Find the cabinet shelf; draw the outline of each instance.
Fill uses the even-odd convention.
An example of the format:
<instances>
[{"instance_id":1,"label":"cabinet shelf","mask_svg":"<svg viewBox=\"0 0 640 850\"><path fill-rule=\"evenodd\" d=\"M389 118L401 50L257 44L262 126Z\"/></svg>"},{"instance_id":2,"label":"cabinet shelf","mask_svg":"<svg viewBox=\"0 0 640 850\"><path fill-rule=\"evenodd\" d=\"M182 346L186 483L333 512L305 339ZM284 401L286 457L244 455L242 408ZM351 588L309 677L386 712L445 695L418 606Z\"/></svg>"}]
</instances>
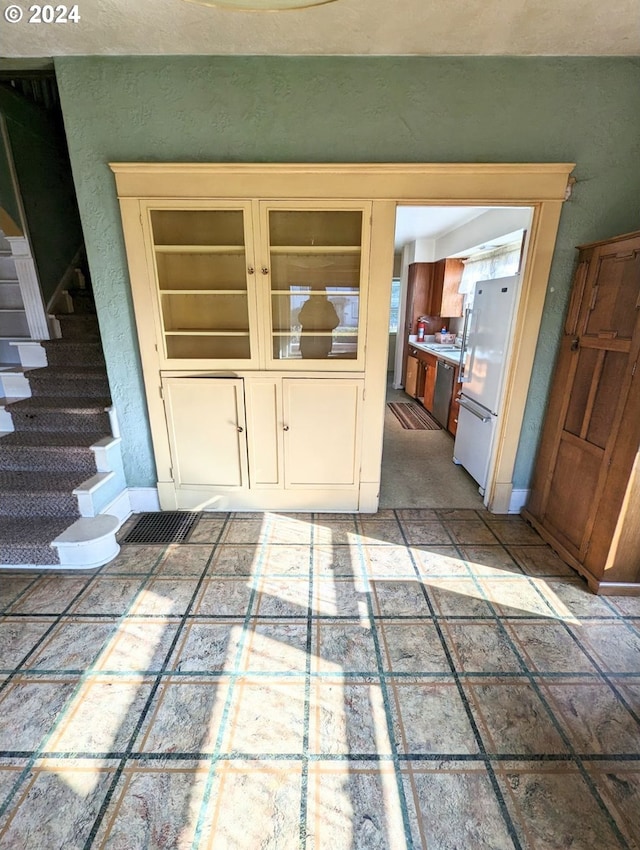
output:
<instances>
[{"instance_id":1,"label":"cabinet shelf","mask_svg":"<svg viewBox=\"0 0 640 850\"><path fill-rule=\"evenodd\" d=\"M293 291L290 289L272 289L270 294L275 296L302 297L318 296L325 297L348 295L352 297L360 297L360 289L350 286L330 285L326 291L316 291L312 290L300 291Z\"/></svg>"},{"instance_id":2,"label":"cabinet shelf","mask_svg":"<svg viewBox=\"0 0 640 850\"><path fill-rule=\"evenodd\" d=\"M350 330L344 330L322 331L318 330L308 331L295 331L273 330L273 336L306 337L318 337L322 336L326 337L343 336L355 337L357 334L357 329L352 329Z\"/></svg>"},{"instance_id":3,"label":"cabinet shelf","mask_svg":"<svg viewBox=\"0 0 640 850\"><path fill-rule=\"evenodd\" d=\"M183 329L164 330L164 336L214 336L218 337L222 336L233 337L248 337L250 332L248 330L244 331L230 331L225 330L211 331Z\"/></svg>"},{"instance_id":4,"label":"cabinet shelf","mask_svg":"<svg viewBox=\"0 0 640 850\"><path fill-rule=\"evenodd\" d=\"M248 290L244 289L166 289L162 288L158 291L163 295L191 295L206 296L229 295L246 296Z\"/></svg>"},{"instance_id":5,"label":"cabinet shelf","mask_svg":"<svg viewBox=\"0 0 640 850\"><path fill-rule=\"evenodd\" d=\"M321 255L328 254L361 254L361 246L357 245L347 245L343 246L337 245L322 245L310 246L306 245L278 246L271 245L270 250L271 254L317 254Z\"/></svg>"},{"instance_id":6,"label":"cabinet shelf","mask_svg":"<svg viewBox=\"0 0 640 850\"><path fill-rule=\"evenodd\" d=\"M154 247L156 253L171 254L225 254L234 253L241 254L245 252L245 245L160 245L156 244Z\"/></svg>"}]
</instances>

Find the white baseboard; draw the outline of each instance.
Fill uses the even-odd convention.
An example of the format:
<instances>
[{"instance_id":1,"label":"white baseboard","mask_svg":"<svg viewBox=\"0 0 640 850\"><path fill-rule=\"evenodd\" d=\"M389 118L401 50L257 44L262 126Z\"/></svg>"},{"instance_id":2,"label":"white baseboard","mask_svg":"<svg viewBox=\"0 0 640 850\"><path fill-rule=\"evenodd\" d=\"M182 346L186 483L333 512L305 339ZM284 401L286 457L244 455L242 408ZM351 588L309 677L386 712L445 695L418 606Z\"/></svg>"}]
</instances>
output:
<instances>
[{"instance_id":1,"label":"white baseboard","mask_svg":"<svg viewBox=\"0 0 640 850\"><path fill-rule=\"evenodd\" d=\"M530 489L514 489L512 492L509 505L509 514L519 514L521 510L526 504L530 493Z\"/></svg>"},{"instance_id":2,"label":"white baseboard","mask_svg":"<svg viewBox=\"0 0 640 850\"><path fill-rule=\"evenodd\" d=\"M158 491L156 487L148 487L144 488L140 487L128 488L128 492L131 506L132 513L147 512L159 512L160 510Z\"/></svg>"},{"instance_id":3,"label":"white baseboard","mask_svg":"<svg viewBox=\"0 0 640 850\"><path fill-rule=\"evenodd\" d=\"M118 517L121 526L132 513L158 512L160 509L157 489L153 487L147 488L126 488L108 505L104 509L101 513L107 514Z\"/></svg>"}]
</instances>

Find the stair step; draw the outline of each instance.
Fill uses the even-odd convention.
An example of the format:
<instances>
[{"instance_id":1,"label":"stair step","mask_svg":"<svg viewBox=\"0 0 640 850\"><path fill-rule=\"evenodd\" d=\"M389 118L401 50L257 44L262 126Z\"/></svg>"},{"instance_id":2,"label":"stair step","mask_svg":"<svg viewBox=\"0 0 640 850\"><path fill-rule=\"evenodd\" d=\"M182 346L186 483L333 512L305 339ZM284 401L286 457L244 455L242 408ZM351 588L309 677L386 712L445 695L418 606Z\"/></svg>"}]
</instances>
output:
<instances>
[{"instance_id":1,"label":"stair step","mask_svg":"<svg viewBox=\"0 0 640 850\"><path fill-rule=\"evenodd\" d=\"M0 515L18 517L34 516L67 517L72 520L80 515L77 499L72 492L85 480L84 473L78 472L65 474L37 472L0 472Z\"/></svg>"},{"instance_id":2,"label":"stair step","mask_svg":"<svg viewBox=\"0 0 640 850\"><path fill-rule=\"evenodd\" d=\"M72 340L100 341L100 336L98 323L96 314L73 314L56 314L56 318L59 323L63 339Z\"/></svg>"},{"instance_id":3,"label":"stair step","mask_svg":"<svg viewBox=\"0 0 640 850\"><path fill-rule=\"evenodd\" d=\"M64 432L87 431L109 433L111 428L107 410L111 403L108 397L85 398L77 398L70 396L34 396L16 402L9 411L16 431L53 431Z\"/></svg>"},{"instance_id":4,"label":"stair step","mask_svg":"<svg viewBox=\"0 0 640 850\"><path fill-rule=\"evenodd\" d=\"M67 365L72 362L86 365L102 366L104 369L104 357L101 343L97 341L90 341L86 342L75 340L56 339L42 342L42 346L45 350L47 361L50 366L61 365Z\"/></svg>"},{"instance_id":5,"label":"stair step","mask_svg":"<svg viewBox=\"0 0 640 850\"><path fill-rule=\"evenodd\" d=\"M108 380L104 369L82 366L75 367L67 365L65 366L50 366L33 371L29 376L29 381L33 396L47 395L71 396L76 398L81 395L92 398L109 396L109 389Z\"/></svg>"},{"instance_id":6,"label":"stair step","mask_svg":"<svg viewBox=\"0 0 640 850\"><path fill-rule=\"evenodd\" d=\"M69 517L36 517L20 518L0 516L0 564L11 565L26 564L41 565L59 564L58 551L51 546L51 542L66 531L68 527L72 524Z\"/></svg>"},{"instance_id":7,"label":"stair step","mask_svg":"<svg viewBox=\"0 0 640 850\"><path fill-rule=\"evenodd\" d=\"M87 478L94 474L97 468L94 454L90 447L104 437L104 432L48 432L26 431L9 433L0 438L0 470L51 471L63 473L77 471L85 473Z\"/></svg>"}]
</instances>

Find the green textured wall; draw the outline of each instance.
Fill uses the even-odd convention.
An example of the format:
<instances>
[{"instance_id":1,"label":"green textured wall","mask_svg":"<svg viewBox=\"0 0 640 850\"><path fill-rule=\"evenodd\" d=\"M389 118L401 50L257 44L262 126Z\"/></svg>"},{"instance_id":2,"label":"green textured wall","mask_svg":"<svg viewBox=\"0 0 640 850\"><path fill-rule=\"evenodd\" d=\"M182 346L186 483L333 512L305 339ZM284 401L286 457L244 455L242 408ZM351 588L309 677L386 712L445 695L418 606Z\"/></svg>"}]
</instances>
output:
<instances>
[{"instance_id":1,"label":"green textured wall","mask_svg":"<svg viewBox=\"0 0 640 850\"><path fill-rule=\"evenodd\" d=\"M63 132L53 116L14 93L0 87L0 110L4 114L30 239L45 303L49 300L83 241L81 226Z\"/></svg>"},{"instance_id":2,"label":"green textured wall","mask_svg":"<svg viewBox=\"0 0 640 850\"><path fill-rule=\"evenodd\" d=\"M118 206L108 161L385 162L512 162L575 161L578 181L571 201L564 206L516 468L514 487L528 486L575 258L574 245L640 228L640 61L635 59L455 58L378 57L148 57L126 58L67 57L56 60L64 117L113 394L120 420L128 485L147 486L156 483L142 391L142 383Z\"/></svg>"}]
</instances>

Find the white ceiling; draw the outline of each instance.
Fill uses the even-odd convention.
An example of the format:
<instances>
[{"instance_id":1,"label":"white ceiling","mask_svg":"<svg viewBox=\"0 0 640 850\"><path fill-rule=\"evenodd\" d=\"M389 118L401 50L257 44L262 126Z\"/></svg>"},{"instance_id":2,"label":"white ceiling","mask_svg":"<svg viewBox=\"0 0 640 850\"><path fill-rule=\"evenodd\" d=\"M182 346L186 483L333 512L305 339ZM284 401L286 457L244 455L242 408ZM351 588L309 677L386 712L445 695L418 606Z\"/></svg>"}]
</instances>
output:
<instances>
[{"instance_id":1,"label":"white ceiling","mask_svg":"<svg viewBox=\"0 0 640 850\"><path fill-rule=\"evenodd\" d=\"M464 224L486 211L484 207L472 207L398 206L396 212L395 249L399 250L406 244L421 238L435 239Z\"/></svg>"},{"instance_id":2,"label":"white ceiling","mask_svg":"<svg viewBox=\"0 0 640 850\"><path fill-rule=\"evenodd\" d=\"M27 2L17 4L26 12L21 22L12 24L3 22L3 57L48 57L60 55L243 54L268 55L640 55L639 0L437 0L338 0L319 7L275 13L230 11L177 0L79 0L80 23L30 24Z\"/></svg>"}]
</instances>

